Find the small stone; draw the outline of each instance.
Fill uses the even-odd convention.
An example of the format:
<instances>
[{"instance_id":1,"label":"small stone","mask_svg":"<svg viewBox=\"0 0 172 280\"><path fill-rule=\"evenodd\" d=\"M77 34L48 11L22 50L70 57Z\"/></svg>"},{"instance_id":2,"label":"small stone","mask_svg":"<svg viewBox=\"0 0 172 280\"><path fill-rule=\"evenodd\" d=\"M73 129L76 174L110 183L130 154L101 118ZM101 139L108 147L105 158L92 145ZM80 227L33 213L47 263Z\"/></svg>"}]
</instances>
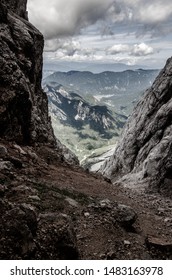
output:
<instances>
[{"instance_id":1,"label":"small stone","mask_svg":"<svg viewBox=\"0 0 172 280\"><path fill-rule=\"evenodd\" d=\"M13 147L18 150L20 154L24 155L28 155L27 154L19 145L15 144L14 143Z\"/></svg>"},{"instance_id":2,"label":"small stone","mask_svg":"<svg viewBox=\"0 0 172 280\"><path fill-rule=\"evenodd\" d=\"M71 205L73 207L78 207L78 205L79 205L77 201L69 197L66 197L65 200L66 201L70 204L68 205Z\"/></svg>"},{"instance_id":3,"label":"small stone","mask_svg":"<svg viewBox=\"0 0 172 280\"><path fill-rule=\"evenodd\" d=\"M8 170L8 171L12 169L13 166L11 162L7 161L3 161L1 162L0 163L0 170Z\"/></svg>"},{"instance_id":4,"label":"small stone","mask_svg":"<svg viewBox=\"0 0 172 280\"><path fill-rule=\"evenodd\" d=\"M164 219L164 221L165 223L170 222L172 221L172 219L167 217L167 218Z\"/></svg>"},{"instance_id":5,"label":"small stone","mask_svg":"<svg viewBox=\"0 0 172 280\"><path fill-rule=\"evenodd\" d=\"M84 215L85 217L89 217L90 215L90 213L89 212L85 212Z\"/></svg>"},{"instance_id":6,"label":"small stone","mask_svg":"<svg viewBox=\"0 0 172 280\"><path fill-rule=\"evenodd\" d=\"M107 260L111 260L115 258L116 257L116 253L113 251L111 251L107 253Z\"/></svg>"},{"instance_id":7,"label":"small stone","mask_svg":"<svg viewBox=\"0 0 172 280\"><path fill-rule=\"evenodd\" d=\"M131 245L131 242L127 240L124 240L124 245Z\"/></svg>"},{"instance_id":8,"label":"small stone","mask_svg":"<svg viewBox=\"0 0 172 280\"><path fill-rule=\"evenodd\" d=\"M37 201L40 201L41 200L39 196L35 195L31 195L33 196L29 196L29 199Z\"/></svg>"},{"instance_id":9,"label":"small stone","mask_svg":"<svg viewBox=\"0 0 172 280\"><path fill-rule=\"evenodd\" d=\"M100 206L102 209L107 208L111 208L111 203L109 199L105 199L103 200L102 200L99 202Z\"/></svg>"},{"instance_id":10,"label":"small stone","mask_svg":"<svg viewBox=\"0 0 172 280\"><path fill-rule=\"evenodd\" d=\"M106 257L106 255L105 254L101 254L99 255L100 259L105 259Z\"/></svg>"},{"instance_id":11,"label":"small stone","mask_svg":"<svg viewBox=\"0 0 172 280\"><path fill-rule=\"evenodd\" d=\"M30 204L24 203L23 202L20 206L21 209L25 211L23 212L26 212L26 210L33 211L35 212L35 207Z\"/></svg>"},{"instance_id":12,"label":"small stone","mask_svg":"<svg viewBox=\"0 0 172 280\"><path fill-rule=\"evenodd\" d=\"M38 160L38 156L36 155L37 154L30 151L28 151L28 155L29 155L33 162L37 162Z\"/></svg>"},{"instance_id":13,"label":"small stone","mask_svg":"<svg viewBox=\"0 0 172 280\"><path fill-rule=\"evenodd\" d=\"M161 238L154 236L148 235L146 239L146 243L148 247L152 246L163 249L169 249L171 250L172 248L172 244L170 239L170 242L162 238Z\"/></svg>"}]
</instances>

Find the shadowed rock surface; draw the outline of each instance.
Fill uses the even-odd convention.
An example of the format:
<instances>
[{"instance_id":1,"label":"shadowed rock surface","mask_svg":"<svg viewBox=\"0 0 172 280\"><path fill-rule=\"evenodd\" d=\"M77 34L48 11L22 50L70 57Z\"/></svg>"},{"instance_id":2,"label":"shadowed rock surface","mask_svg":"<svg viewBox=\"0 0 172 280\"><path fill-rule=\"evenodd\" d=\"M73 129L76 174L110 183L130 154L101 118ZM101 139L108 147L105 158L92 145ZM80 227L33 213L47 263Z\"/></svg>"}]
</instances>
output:
<instances>
[{"instance_id":1,"label":"shadowed rock surface","mask_svg":"<svg viewBox=\"0 0 172 280\"><path fill-rule=\"evenodd\" d=\"M26 0L22 1L0 1L0 75L0 136L9 140L14 140L19 143L32 144L30 143L41 142L55 144L55 141L48 114L47 98L45 93L41 90L42 68L42 55L44 42L42 34L32 25L26 20Z\"/></svg>"},{"instance_id":2,"label":"shadowed rock surface","mask_svg":"<svg viewBox=\"0 0 172 280\"><path fill-rule=\"evenodd\" d=\"M127 123L115 152L113 156L103 165L101 170L104 175L111 178L114 182L118 179L123 180L127 185L131 180L132 184L137 185L140 181L148 186L154 187L157 189L161 189L168 185L171 189L172 169L172 58L169 58L165 66L156 79L151 88L147 91L142 99L135 108L130 118Z\"/></svg>"},{"instance_id":3,"label":"shadowed rock surface","mask_svg":"<svg viewBox=\"0 0 172 280\"><path fill-rule=\"evenodd\" d=\"M6 7L19 16L23 18L27 19L27 13L26 9L27 5L27 0L9 0L4 2L7 2L5 3Z\"/></svg>"},{"instance_id":4,"label":"shadowed rock surface","mask_svg":"<svg viewBox=\"0 0 172 280\"><path fill-rule=\"evenodd\" d=\"M47 164L61 162L67 166L70 164L77 165L78 161L76 157L54 137L48 112L48 103L46 95L41 88L42 70L42 57L44 42L42 34L31 24L27 20L27 16L26 7L27 1L9 1L5 2L0 0L0 142L7 141L8 145L13 141L15 147L18 151L15 156L8 152L4 145L0 145L0 208L1 212L0 225L0 259L6 259L45 258L49 259L54 258L78 258L78 253L75 241L76 237L71 225L58 215L58 223L56 218L50 222L42 222L38 223L38 209L35 210L32 200L41 203L39 197L36 192L24 184L16 184L11 193L7 198L5 193L7 189L3 182L16 178L21 179L19 172L25 170L26 165L30 166L32 160L37 165L41 155L44 155L45 164L42 167L42 172L38 175L41 177L43 171ZM30 149L26 152L16 144L30 145ZM24 198L29 197L30 203L24 203ZM16 202L12 199L18 192L18 198ZM22 156L26 156L25 164L22 160ZM46 231L47 243L43 239ZM54 235L53 228L56 228ZM35 147L31 149L31 145Z\"/></svg>"}]
</instances>

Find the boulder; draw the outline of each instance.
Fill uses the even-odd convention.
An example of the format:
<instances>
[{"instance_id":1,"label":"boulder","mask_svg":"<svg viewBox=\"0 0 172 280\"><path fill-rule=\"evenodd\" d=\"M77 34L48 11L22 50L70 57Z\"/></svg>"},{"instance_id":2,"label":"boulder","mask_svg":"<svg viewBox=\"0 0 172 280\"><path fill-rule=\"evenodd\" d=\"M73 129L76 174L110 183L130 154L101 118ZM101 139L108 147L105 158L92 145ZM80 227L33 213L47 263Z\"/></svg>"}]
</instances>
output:
<instances>
[{"instance_id":1,"label":"boulder","mask_svg":"<svg viewBox=\"0 0 172 280\"><path fill-rule=\"evenodd\" d=\"M123 227L128 228L128 229L132 227L133 224L136 220L137 219L137 215L135 211L130 207L122 204L118 204L116 208L115 208L113 212L113 216L117 222L121 224Z\"/></svg>"},{"instance_id":2,"label":"boulder","mask_svg":"<svg viewBox=\"0 0 172 280\"><path fill-rule=\"evenodd\" d=\"M75 260L79 258L78 250L77 248L76 237L74 229L71 218L67 215L62 213L47 213L39 215L40 220L38 226L37 237L37 241L39 245L39 250L36 255L36 258L41 259L57 259L64 260L68 259L71 260Z\"/></svg>"},{"instance_id":3,"label":"boulder","mask_svg":"<svg viewBox=\"0 0 172 280\"><path fill-rule=\"evenodd\" d=\"M1 200L0 203L1 218L0 219L0 236L1 240L0 245L0 259L21 259L30 258L33 254L36 247L34 242L33 233L35 233L35 227L37 226L37 222L36 217L34 212L25 208L25 207L21 208L18 206Z\"/></svg>"}]
</instances>

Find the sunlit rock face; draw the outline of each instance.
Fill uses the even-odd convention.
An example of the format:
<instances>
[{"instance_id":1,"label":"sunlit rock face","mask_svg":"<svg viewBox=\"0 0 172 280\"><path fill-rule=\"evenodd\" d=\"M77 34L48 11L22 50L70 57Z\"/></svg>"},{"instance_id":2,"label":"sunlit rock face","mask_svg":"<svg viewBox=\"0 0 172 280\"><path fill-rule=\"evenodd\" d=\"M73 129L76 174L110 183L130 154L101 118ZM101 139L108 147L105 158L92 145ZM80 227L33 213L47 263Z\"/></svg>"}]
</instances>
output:
<instances>
[{"instance_id":1,"label":"sunlit rock face","mask_svg":"<svg viewBox=\"0 0 172 280\"><path fill-rule=\"evenodd\" d=\"M146 183L150 187L152 186L160 189L165 184L171 185L172 171L172 58L170 58L163 69L158 76L150 89L146 91L145 95L135 108L127 123L115 152L111 158L103 165L101 170L103 174L109 177L114 181L118 180L125 180L126 184L128 184L130 180L134 180L137 185L141 181Z\"/></svg>"}]
</instances>

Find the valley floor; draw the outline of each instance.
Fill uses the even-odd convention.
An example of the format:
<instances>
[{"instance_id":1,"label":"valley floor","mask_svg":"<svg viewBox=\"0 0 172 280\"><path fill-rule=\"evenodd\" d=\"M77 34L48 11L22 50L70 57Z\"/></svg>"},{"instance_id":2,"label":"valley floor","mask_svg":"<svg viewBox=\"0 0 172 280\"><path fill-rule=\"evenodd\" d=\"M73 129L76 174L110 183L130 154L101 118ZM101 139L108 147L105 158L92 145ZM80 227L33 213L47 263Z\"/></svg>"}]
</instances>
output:
<instances>
[{"instance_id":1,"label":"valley floor","mask_svg":"<svg viewBox=\"0 0 172 280\"><path fill-rule=\"evenodd\" d=\"M79 167L71 167L56 153L47 147L40 148L20 147L12 143L2 141L0 149L4 151L0 161L0 210L2 214L0 220L0 259L7 259L122 259L172 259L172 200L157 193L149 193L142 190L124 188L118 185L113 185L97 174L91 174L84 171Z\"/></svg>"}]
</instances>

